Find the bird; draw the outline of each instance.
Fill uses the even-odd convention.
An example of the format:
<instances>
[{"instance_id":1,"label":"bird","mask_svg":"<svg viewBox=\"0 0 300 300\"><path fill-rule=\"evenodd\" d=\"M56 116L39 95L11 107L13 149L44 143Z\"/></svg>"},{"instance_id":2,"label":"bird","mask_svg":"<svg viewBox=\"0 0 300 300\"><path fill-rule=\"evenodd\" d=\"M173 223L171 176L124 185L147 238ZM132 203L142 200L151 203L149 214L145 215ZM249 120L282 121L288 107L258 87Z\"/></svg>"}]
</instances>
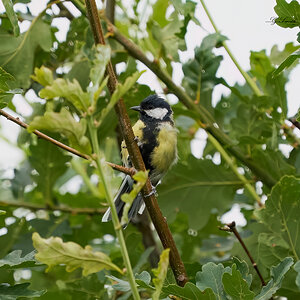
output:
<instances>
[{"instance_id":1,"label":"bird","mask_svg":"<svg viewBox=\"0 0 300 300\"><path fill-rule=\"evenodd\" d=\"M173 116L173 112L168 102L154 93L147 97L141 102L139 106L133 106L131 109L139 112L139 119L132 128L146 168L149 172L149 177L153 188L152 192L156 193L156 187L162 178L167 172L171 166L175 164L177 160L177 130L174 124ZM123 180L121 185L114 199L115 204L119 219L121 219L125 203L121 199L122 194L131 192L134 181L130 175L126 175ZM141 193L140 192L133 202L128 214L128 218L129 222L139 214L143 213L145 206ZM132 167L128 152L124 140L121 145L121 155L124 167ZM110 207L102 217L102 223L111 220ZM123 228L126 228L127 224L123 224Z\"/></svg>"}]
</instances>

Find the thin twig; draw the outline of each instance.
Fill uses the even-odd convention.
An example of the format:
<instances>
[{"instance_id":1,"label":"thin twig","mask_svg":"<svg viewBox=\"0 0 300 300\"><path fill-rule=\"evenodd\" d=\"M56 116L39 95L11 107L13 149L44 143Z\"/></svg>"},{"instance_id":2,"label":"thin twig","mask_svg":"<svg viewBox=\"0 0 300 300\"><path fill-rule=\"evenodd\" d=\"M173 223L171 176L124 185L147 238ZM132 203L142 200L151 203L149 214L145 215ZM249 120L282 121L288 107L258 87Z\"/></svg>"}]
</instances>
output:
<instances>
[{"instance_id":1,"label":"thin twig","mask_svg":"<svg viewBox=\"0 0 300 300\"><path fill-rule=\"evenodd\" d=\"M65 7L63 3L58 3L56 5L59 7L60 11L59 17L60 16L65 17L71 21L74 19L74 15Z\"/></svg>"},{"instance_id":2,"label":"thin twig","mask_svg":"<svg viewBox=\"0 0 300 300\"><path fill-rule=\"evenodd\" d=\"M27 208L34 211L40 210L53 211L60 211L73 214L75 215L78 214L84 214L93 215L102 214L105 212L106 208L102 209L96 208L88 208L90 207L82 208L76 208L64 206L46 206L28 202L20 201L8 201L0 200L0 206L4 206L19 207Z\"/></svg>"},{"instance_id":3,"label":"thin twig","mask_svg":"<svg viewBox=\"0 0 300 300\"><path fill-rule=\"evenodd\" d=\"M184 286L188 279L186 271L175 243L165 218L163 216L156 199L155 195L152 195L146 198L144 196L144 201L148 210L149 214L164 247L170 249L170 264L176 280L180 286ZM120 99L118 103L115 106L116 113L118 117L121 131L124 139L132 162L135 169L145 171L145 167L143 159L138 146L137 145L123 99ZM104 36L95 3L93 0L86 0L87 12L96 44L105 44ZM111 94L115 91L117 83L117 79L110 61L107 66L107 72L109 76L108 87ZM151 194L152 188L149 178L142 191L143 196Z\"/></svg>"},{"instance_id":4,"label":"thin twig","mask_svg":"<svg viewBox=\"0 0 300 300\"><path fill-rule=\"evenodd\" d=\"M107 20L106 21L108 25L108 29L111 34L110 36L120 43L128 52L133 57L145 64L159 79L163 81L171 92L178 97L179 100L190 110L196 114L204 125L204 129L213 135L221 145L225 148L234 156L253 171L268 187L272 187L277 181L272 177L270 173L252 159L246 156L240 148L234 144L230 138L218 127L216 122L212 116L201 104L197 105L194 102L183 89L182 87L176 85L169 74L159 66L156 60L151 61L142 51L139 47L119 32L117 28Z\"/></svg>"},{"instance_id":5,"label":"thin twig","mask_svg":"<svg viewBox=\"0 0 300 300\"><path fill-rule=\"evenodd\" d=\"M135 175L137 171L133 168L129 168L115 164L110 162L106 162L109 166L115 170L119 171L123 173L131 176Z\"/></svg>"},{"instance_id":6,"label":"thin twig","mask_svg":"<svg viewBox=\"0 0 300 300\"><path fill-rule=\"evenodd\" d=\"M33 133L38 136L38 137L48 141L61 148L69 152L85 159L89 160L90 158L88 155L81 153L75 149L68 146L56 140L41 132L37 130L34 130ZM11 121L26 129L28 128L28 124L25 123L21 121L18 117L16 118L12 116L6 112L4 110L0 109L0 115L2 115Z\"/></svg>"},{"instance_id":7,"label":"thin twig","mask_svg":"<svg viewBox=\"0 0 300 300\"><path fill-rule=\"evenodd\" d=\"M224 226L226 227L219 227L220 230L231 232L235 235L238 240L249 258L251 262L253 267L258 275L262 284L262 286L265 286L266 284L259 270L257 265L248 249L242 239L236 228L236 225L234 221Z\"/></svg>"},{"instance_id":8,"label":"thin twig","mask_svg":"<svg viewBox=\"0 0 300 300\"><path fill-rule=\"evenodd\" d=\"M291 118L289 119L288 119L294 126L300 130L300 122L297 121L296 118Z\"/></svg>"},{"instance_id":9,"label":"thin twig","mask_svg":"<svg viewBox=\"0 0 300 300\"><path fill-rule=\"evenodd\" d=\"M41 132L37 130L34 130L33 133L38 136L38 137L48 141L65 150L82 158L89 160L90 158L89 156L80 152L75 149L68 146L56 140ZM132 168L127 168L110 162L106 162L109 166L116 170L126 174L132 176L136 173L136 170ZM22 122L17 116L16 118L9 114L5 111L1 109L0 110L0 115L2 115L11 121L26 129L27 129L29 125L24 122Z\"/></svg>"}]
</instances>

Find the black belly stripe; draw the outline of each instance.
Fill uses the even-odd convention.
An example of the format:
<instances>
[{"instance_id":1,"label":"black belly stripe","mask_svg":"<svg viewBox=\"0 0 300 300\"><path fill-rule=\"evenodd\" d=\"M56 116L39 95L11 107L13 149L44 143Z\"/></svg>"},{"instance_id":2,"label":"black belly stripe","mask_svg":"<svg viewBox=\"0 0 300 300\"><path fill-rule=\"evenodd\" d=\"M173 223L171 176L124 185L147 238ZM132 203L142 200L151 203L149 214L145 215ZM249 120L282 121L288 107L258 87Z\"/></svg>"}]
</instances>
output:
<instances>
[{"instance_id":1,"label":"black belly stripe","mask_svg":"<svg viewBox=\"0 0 300 300\"><path fill-rule=\"evenodd\" d=\"M151 124L147 124L147 125L143 130L143 143L140 147L141 152L145 165L146 169L150 170L150 173L153 169L153 167L151 163L151 154L156 146L158 146L157 140L158 130L158 122L152 122Z\"/></svg>"}]
</instances>

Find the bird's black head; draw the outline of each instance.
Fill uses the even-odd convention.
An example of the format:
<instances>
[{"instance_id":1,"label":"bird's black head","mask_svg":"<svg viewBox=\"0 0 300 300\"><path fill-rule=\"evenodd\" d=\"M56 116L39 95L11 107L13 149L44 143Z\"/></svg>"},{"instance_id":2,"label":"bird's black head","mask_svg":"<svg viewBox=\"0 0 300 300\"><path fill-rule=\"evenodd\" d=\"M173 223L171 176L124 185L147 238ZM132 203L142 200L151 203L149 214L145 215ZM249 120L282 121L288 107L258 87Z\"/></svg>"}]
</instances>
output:
<instances>
[{"instance_id":1,"label":"bird's black head","mask_svg":"<svg viewBox=\"0 0 300 300\"><path fill-rule=\"evenodd\" d=\"M141 119L144 121L160 121L158 122L167 121L171 121L172 123L172 113L173 113L170 106L165 100L161 98L156 95L151 95L146 98L141 102L140 106L135 106L130 108L132 109L140 112Z\"/></svg>"}]
</instances>

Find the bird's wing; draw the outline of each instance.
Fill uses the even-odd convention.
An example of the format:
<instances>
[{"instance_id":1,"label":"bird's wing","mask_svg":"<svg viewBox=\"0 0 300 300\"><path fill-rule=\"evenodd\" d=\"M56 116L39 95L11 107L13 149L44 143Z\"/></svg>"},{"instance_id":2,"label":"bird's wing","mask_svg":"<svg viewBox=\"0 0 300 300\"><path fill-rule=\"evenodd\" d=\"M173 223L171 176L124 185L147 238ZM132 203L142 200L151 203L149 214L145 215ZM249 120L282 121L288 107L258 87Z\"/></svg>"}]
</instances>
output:
<instances>
[{"instance_id":1,"label":"bird's wing","mask_svg":"<svg viewBox=\"0 0 300 300\"><path fill-rule=\"evenodd\" d=\"M121 199L121 195L125 193L129 193L131 191L133 183L134 182L130 175L126 175L114 199L114 202L116 207L117 213L119 218L121 218L123 213L123 208L125 204ZM102 222L107 222L110 220L111 220L110 208L108 208L102 218Z\"/></svg>"}]
</instances>

